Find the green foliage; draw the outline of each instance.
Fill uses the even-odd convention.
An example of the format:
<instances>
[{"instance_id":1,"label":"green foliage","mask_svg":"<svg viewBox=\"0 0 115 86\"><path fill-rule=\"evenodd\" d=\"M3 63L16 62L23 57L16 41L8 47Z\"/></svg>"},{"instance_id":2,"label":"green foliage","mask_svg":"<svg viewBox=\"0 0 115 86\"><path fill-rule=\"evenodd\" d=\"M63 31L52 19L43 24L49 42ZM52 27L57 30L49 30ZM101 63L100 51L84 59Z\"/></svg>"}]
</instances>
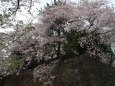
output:
<instances>
[{"instance_id":1,"label":"green foliage","mask_svg":"<svg viewBox=\"0 0 115 86\"><path fill-rule=\"evenodd\" d=\"M10 70L14 71L20 67L20 66L24 64L22 60L18 60L16 61L12 61L11 65L10 66Z\"/></svg>"},{"instance_id":2,"label":"green foliage","mask_svg":"<svg viewBox=\"0 0 115 86\"><path fill-rule=\"evenodd\" d=\"M72 31L68 32L66 36L67 42L64 46L63 48L65 53L69 55L73 55L77 53L79 53L79 48L82 48L80 46L79 39L82 37L86 36L86 34L83 30L83 32L78 31L80 32L76 32L75 30L70 30Z\"/></svg>"},{"instance_id":3,"label":"green foliage","mask_svg":"<svg viewBox=\"0 0 115 86\"><path fill-rule=\"evenodd\" d=\"M0 26L1 26L8 23L9 19L10 16L12 16L5 11L3 11L1 15L0 13ZM9 21L9 23L10 23L10 22Z\"/></svg>"},{"instance_id":4,"label":"green foliage","mask_svg":"<svg viewBox=\"0 0 115 86\"><path fill-rule=\"evenodd\" d=\"M114 53L113 52L110 45L100 44L99 46L106 52L110 53Z\"/></svg>"},{"instance_id":5,"label":"green foliage","mask_svg":"<svg viewBox=\"0 0 115 86\"><path fill-rule=\"evenodd\" d=\"M21 57L19 56L21 56L19 52L14 52L16 53L13 53L8 57L0 60L0 74L6 74L14 72L14 71L24 64L23 61L22 59L21 61Z\"/></svg>"},{"instance_id":6,"label":"green foliage","mask_svg":"<svg viewBox=\"0 0 115 86\"><path fill-rule=\"evenodd\" d=\"M4 15L0 14L0 26L4 25L3 24L3 16Z\"/></svg>"},{"instance_id":7,"label":"green foliage","mask_svg":"<svg viewBox=\"0 0 115 86\"><path fill-rule=\"evenodd\" d=\"M20 60L22 57L22 53L18 51L13 51L9 57L13 59L11 60Z\"/></svg>"},{"instance_id":8,"label":"green foliage","mask_svg":"<svg viewBox=\"0 0 115 86\"><path fill-rule=\"evenodd\" d=\"M111 61L113 61L115 57L115 55L110 45L101 44L99 45L101 49L102 47L102 50L110 55L111 59Z\"/></svg>"},{"instance_id":9,"label":"green foliage","mask_svg":"<svg viewBox=\"0 0 115 86\"><path fill-rule=\"evenodd\" d=\"M21 58L22 55L23 54L17 51L13 52L9 57L9 58L11 65L9 66L10 70L14 71L15 70L21 66L23 65L23 60L21 60L22 56Z\"/></svg>"},{"instance_id":10,"label":"green foliage","mask_svg":"<svg viewBox=\"0 0 115 86\"><path fill-rule=\"evenodd\" d=\"M35 30L35 26L31 23L25 28L25 32L29 32Z\"/></svg>"}]
</instances>

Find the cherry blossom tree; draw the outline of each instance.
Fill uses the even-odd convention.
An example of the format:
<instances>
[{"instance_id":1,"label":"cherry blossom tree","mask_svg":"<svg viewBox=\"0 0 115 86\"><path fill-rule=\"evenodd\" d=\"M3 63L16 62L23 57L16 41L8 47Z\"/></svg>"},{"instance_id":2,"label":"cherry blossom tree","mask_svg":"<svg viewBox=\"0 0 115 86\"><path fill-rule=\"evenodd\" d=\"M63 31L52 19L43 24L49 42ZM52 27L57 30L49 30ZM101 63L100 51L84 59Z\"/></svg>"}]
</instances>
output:
<instances>
[{"instance_id":1,"label":"cherry blossom tree","mask_svg":"<svg viewBox=\"0 0 115 86\"><path fill-rule=\"evenodd\" d=\"M59 58L62 58L66 53L63 48L66 43L66 45L70 42L66 39L68 39L67 34L74 30L75 34L80 33L84 33L87 35L82 35L77 38L77 41L79 42L74 42L79 44L79 48L82 49L82 48L86 48L86 52L91 56L95 58L99 58L102 61L108 63L111 61L111 53L106 50L107 49L106 45L107 46L109 47L113 40L112 39L113 35L114 37L115 25L115 20L114 15L115 17L114 8L111 6L107 4L109 3L105 0L99 0L93 1L85 0L81 0L81 1L77 3L69 2L61 2L56 4L52 4L52 6L48 6L47 8L43 10L39 21L39 24L36 25L36 29L26 34L22 37L21 38L21 42L17 44L16 45L13 49L15 51L17 51L22 54L24 58L29 59L27 58L37 59L39 63L40 62L43 63L48 60ZM70 46L70 48L74 54L79 54L78 49L76 48L71 48Z\"/></svg>"}]
</instances>

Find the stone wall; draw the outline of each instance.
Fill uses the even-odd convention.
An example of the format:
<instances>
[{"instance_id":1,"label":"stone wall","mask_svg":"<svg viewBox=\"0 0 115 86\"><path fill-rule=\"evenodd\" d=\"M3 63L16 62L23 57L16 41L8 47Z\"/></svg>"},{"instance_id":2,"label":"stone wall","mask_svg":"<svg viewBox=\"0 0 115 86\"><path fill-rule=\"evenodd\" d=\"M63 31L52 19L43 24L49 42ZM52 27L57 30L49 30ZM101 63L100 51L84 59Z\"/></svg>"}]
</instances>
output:
<instances>
[{"instance_id":1,"label":"stone wall","mask_svg":"<svg viewBox=\"0 0 115 86\"><path fill-rule=\"evenodd\" d=\"M83 55L79 57L77 57L77 56L73 58L67 59L59 62L58 65L53 72L54 73L56 77L55 77L53 82L53 86L115 86L115 68L111 67L110 65L104 64L95 59L90 57L87 55ZM38 80L40 79L36 79L36 81L33 76L33 71L31 70L32 71L27 71L23 72L18 75L11 75L4 77L4 86L45 86ZM49 85L44 85L47 86L51 86Z\"/></svg>"}]
</instances>

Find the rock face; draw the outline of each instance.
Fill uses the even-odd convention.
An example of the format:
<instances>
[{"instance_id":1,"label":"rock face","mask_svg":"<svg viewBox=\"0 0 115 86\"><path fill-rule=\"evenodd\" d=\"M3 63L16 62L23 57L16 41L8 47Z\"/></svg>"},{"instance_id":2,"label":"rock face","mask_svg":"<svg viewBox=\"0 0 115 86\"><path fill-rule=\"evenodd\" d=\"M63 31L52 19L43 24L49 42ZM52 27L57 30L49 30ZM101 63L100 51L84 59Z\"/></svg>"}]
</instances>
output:
<instances>
[{"instance_id":1,"label":"rock face","mask_svg":"<svg viewBox=\"0 0 115 86\"><path fill-rule=\"evenodd\" d=\"M18 75L9 75L5 77L4 78L4 85L2 86L39 86L40 84L39 83L35 83L34 80L33 76L32 71L26 71L22 73L21 73ZM37 81L36 80L36 82L37 82Z\"/></svg>"},{"instance_id":2,"label":"rock face","mask_svg":"<svg viewBox=\"0 0 115 86\"><path fill-rule=\"evenodd\" d=\"M86 55L79 57L77 59L77 57L70 59L67 61L60 63L59 67L57 69L57 77L56 77L54 82L54 86L115 86L115 69L110 66L111 65L104 64L93 58L89 57Z\"/></svg>"},{"instance_id":3,"label":"rock face","mask_svg":"<svg viewBox=\"0 0 115 86\"><path fill-rule=\"evenodd\" d=\"M115 68L112 67L106 64L102 63L95 59L90 57L87 55L80 55L82 56L77 56L73 58L67 59L59 62L58 65L53 72L55 75L55 77L53 81L53 86L115 86ZM50 85L43 85L37 78L36 80L34 79L32 71L26 71L22 73L21 73L18 75L11 75L4 77L4 84L3 86L52 86ZM3 85L0 85L1 86Z\"/></svg>"}]
</instances>

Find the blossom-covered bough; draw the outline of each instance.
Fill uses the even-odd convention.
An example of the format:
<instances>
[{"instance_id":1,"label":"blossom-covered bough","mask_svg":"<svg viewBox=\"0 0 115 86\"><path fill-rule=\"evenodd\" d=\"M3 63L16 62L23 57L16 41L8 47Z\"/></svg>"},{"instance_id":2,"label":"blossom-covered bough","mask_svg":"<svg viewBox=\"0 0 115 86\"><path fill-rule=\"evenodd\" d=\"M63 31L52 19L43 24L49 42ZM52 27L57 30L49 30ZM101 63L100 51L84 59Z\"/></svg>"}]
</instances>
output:
<instances>
[{"instance_id":1,"label":"blossom-covered bough","mask_svg":"<svg viewBox=\"0 0 115 86\"><path fill-rule=\"evenodd\" d=\"M22 36L20 39L21 42L16 44L18 45L13 48L13 51L17 51L21 54L24 59L29 61L34 60L38 60L38 64L40 65L46 63L46 64L61 58L64 58L65 54L67 57L67 55L71 57L70 55L79 55L82 53L87 53L92 57L97 58L101 61L107 63L107 64L112 63L113 59L113 54L110 47L111 43L114 41L113 39L115 31L115 15L114 8L108 4L109 3L105 0L98 0L94 1L86 0L82 0L78 3L70 2L58 1L60 2L55 3L43 10L40 19L40 23L37 24L36 29Z\"/></svg>"}]
</instances>

